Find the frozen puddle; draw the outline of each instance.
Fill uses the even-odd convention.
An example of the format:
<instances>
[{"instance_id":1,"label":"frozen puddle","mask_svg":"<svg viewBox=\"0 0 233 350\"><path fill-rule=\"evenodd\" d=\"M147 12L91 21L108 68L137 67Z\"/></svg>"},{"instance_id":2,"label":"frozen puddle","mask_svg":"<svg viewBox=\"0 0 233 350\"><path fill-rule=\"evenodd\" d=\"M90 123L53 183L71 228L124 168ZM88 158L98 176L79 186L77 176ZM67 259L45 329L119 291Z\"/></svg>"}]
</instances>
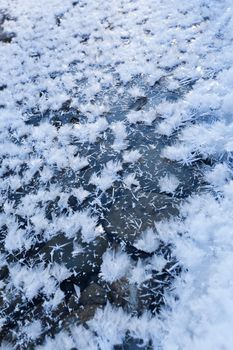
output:
<instances>
[{"instance_id":1,"label":"frozen puddle","mask_svg":"<svg viewBox=\"0 0 233 350\"><path fill-rule=\"evenodd\" d=\"M42 327L38 342L48 335L52 336L76 323L83 324L92 319L96 311L109 303L117 308L121 307L127 313L139 317L146 311L154 315L159 312L164 303L164 293L169 291L175 276L179 273L181 268L172 251L172 247L157 234L156 223L178 215L180 203L194 191L199 191L203 188L200 166L181 166L161 156L163 147L171 143L172 139L160 136L156 131L157 122L152 122L146 126L141 123L131 126L124 115L137 111L146 112L153 103L153 99L166 98L167 91L141 98L140 96L130 99L122 110L119 106L116 114L108 112L111 123L94 143L83 143L75 137L76 126L81 128L85 125L73 110L56 111L56 119L48 116L34 123L35 119L31 116L33 130L40 129L47 121L53 125L55 120L60 122L50 127L59 138L63 133L63 128L69 127L74 136L68 147L74 147L75 152L71 160L76 163L75 157L79 158L80 166L76 170L71 168L55 171L49 181L45 183L45 194L37 196L41 190L41 173L39 168L28 184L19 190L8 192L8 206L12 205L17 214L12 213L11 218L15 217L15 224L28 241L28 249L20 236L16 242L16 247L12 250L7 233L7 225L2 227L2 236L5 240L9 251L7 256L3 246L2 253L6 258L6 262L3 266L3 283L7 291L12 278L17 280L19 291L15 296L14 289L3 302L3 314L6 320L3 326L3 337L11 342L33 346L34 342L24 336L21 332L22 327L33 319L39 319ZM31 222L21 212L21 206L28 199L36 211L43 210L44 218ZM19 277L22 272L25 279L28 274L32 274L32 280L22 282ZM41 226L40 234L32 233L35 224ZM53 289L47 293L44 278L49 278L49 287ZM128 348L135 348L137 341L133 346L128 339ZM58 185L63 191L58 193ZM35 284L35 292L30 286Z\"/></svg>"},{"instance_id":2,"label":"frozen puddle","mask_svg":"<svg viewBox=\"0 0 233 350\"><path fill-rule=\"evenodd\" d=\"M75 1L41 0L39 4L28 0L2 0L0 7L0 131L1 192L0 209L0 305L1 349L116 350L186 350L231 349L223 338L219 337L213 347L211 342L216 326L228 333L225 320L232 319L227 312L232 297L226 291L229 281L231 263L232 191L232 94L232 67L231 2L225 0L213 7L208 1L196 0L186 4L173 0L166 5L163 0L123 0L109 4L103 1ZM215 311L213 304L219 305L222 294L227 302ZM216 320L221 312L224 316L219 324Z\"/></svg>"}]
</instances>

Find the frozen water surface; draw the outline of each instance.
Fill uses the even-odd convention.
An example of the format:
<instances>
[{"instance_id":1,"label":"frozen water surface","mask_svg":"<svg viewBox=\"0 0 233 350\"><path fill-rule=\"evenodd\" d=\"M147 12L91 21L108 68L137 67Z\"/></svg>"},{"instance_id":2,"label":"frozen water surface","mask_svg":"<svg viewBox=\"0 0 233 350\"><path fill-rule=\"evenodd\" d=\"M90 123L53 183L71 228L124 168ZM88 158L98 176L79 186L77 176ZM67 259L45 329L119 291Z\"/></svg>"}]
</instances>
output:
<instances>
[{"instance_id":1,"label":"frozen water surface","mask_svg":"<svg viewBox=\"0 0 233 350\"><path fill-rule=\"evenodd\" d=\"M232 217L232 106L233 69L232 48L232 5L230 0L204 1L123 0L110 3L102 1L37 1L2 0L0 6L0 188L1 192L0 207L0 319L1 349L124 350L232 349Z\"/></svg>"}]
</instances>

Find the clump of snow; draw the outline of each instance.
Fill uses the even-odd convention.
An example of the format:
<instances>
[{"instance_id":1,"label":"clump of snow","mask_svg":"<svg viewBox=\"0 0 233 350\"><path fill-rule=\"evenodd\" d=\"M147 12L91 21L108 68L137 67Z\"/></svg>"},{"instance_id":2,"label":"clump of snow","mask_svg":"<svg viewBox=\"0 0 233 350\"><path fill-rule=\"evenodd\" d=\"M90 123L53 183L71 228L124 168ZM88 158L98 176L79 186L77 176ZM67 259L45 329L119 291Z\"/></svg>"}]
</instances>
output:
<instances>
[{"instance_id":1,"label":"clump of snow","mask_svg":"<svg viewBox=\"0 0 233 350\"><path fill-rule=\"evenodd\" d=\"M63 231L68 238L75 237L80 230L81 232L82 240L88 243L94 240L100 233L97 226L97 218L91 214L90 209L77 212L64 216L61 216L55 219L55 225L53 221L51 226L51 230L54 234L58 232L57 226L58 224L59 230Z\"/></svg>"},{"instance_id":2,"label":"clump of snow","mask_svg":"<svg viewBox=\"0 0 233 350\"><path fill-rule=\"evenodd\" d=\"M43 345L39 345L37 346L37 350L53 350L55 347L57 350L72 349L75 345L75 343L73 339L72 339L67 331L62 331L58 333L55 338L52 338L47 336L45 340L45 344Z\"/></svg>"},{"instance_id":3,"label":"clump of snow","mask_svg":"<svg viewBox=\"0 0 233 350\"><path fill-rule=\"evenodd\" d=\"M132 97L136 98L140 96L140 97L144 97L145 95L145 93L142 88L139 88L138 86L134 86L128 90L128 92Z\"/></svg>"},{"instance_id":4,"label":"clump of snow","mask_svg":"<svg viewBox=\"0 0 233 350\"><path fill-rule=\"evenodd\" d=\"M64 291L63 293L60 289L57 289L52 297L50 297L50 299L45 301L44 303L45 311L48 312L57 308L58 307L60 303L62 303L65 297Z\"/></svg>"},{"instance_id":5,"label":"clump of snow","mask_svg":"<svg viewBox=\"0 0 233 350\"><path fill-rule=\"evenodd\" d=\"M138 187L140 186L139 181L135 178L136 174L134 173L132 173L127 175L123 178L123 182L124 184L127 188L131 188L131 186L135 186Z\"/></svg>"},{"instance_id":6,"label":"clump of snow","mask_svg":"<svg viewBox=\"0 0 233 350\"><path fill-rule=\"evenodd\" d=\"M130 151L125 151L123 154L123 162L126 163L134 163L138 161L141 157L142 156L140 152L137 150L132 150Z\"/></svg>"},{"instance_id":7,"label":"clump of snow","mask_svg":"<svg viewBox=\"0 0 233 350\"><path fill-rule=\"evenodd\" d=\"M129 112L127 116L129 123L134 124L140 122L144 123L147 125L151 125L152 123L157 117L156 111L152 108L151 109L144 111L145 110L133 111Z\"/></svg>"},{"instance_id":8,"label":"clump of snow","mask_svg":"<svg viewBox=\"0 0 233 350\"><path fill-rule=\"evenodd\" d=\"M164 257L160 255L154 254L150 261L151 267L156 270L160 272L162 271L162 270L165 266L167 262L167 261Z\"/></svg>"},{"instance_id":9,"label":"clump of snow","mask_svg":"<svg viewBox=\"0 0 233 350\"><path fill-rule=\"evenodd\" d=\"M74 137L76 137L82 142L89 141L87 142L93 143L95 142L100 133L104 132L108 127L109 125L106 119L104 118L100 118L95 122L91 123L79 124L75 124L74 129L72 133Z\"/></svg>"},{"instance_id":10,"label":"clump of snow","mask_svg":"<svg viewBox=\"0 0 233 350\"><path fill-rule=\"evenodd\" d=\"M222 163L224 164L217 164L212 170L207 172L205 176L206 179L209 183L218 188L220 188L226 184L226 182L230 180L232 176L232 170L228 167L226 163Z\"/></svg>"},{"instance_id":11,"label":"clump of snow","mask_svg":"<svg viewBox=\"0 0 233 350\"><path fill-rule=\"evenodd\" d=\"M118 175L117 174L122 168L121 164L119 162L109 161L110 162L106 163L101 172L99 176L96 174L94 174L91 176L90 183L93 184L103 192L112 187L113 182L117 180L118 179Z\"/></svg>"},{"instance_id":12,"label":"clump of snow","mask_svg":"<svg viewBox=\"0 0 233 350\"><path fill-rule=\"evenodd\" d=\"M231 315L232 295L231 290L232 256L231 252L232 246L232 181L224 187L223 197L219 202L211 195L196 196L192 198L183 207L181 213L185 218L182 222L173 222L172 226L173 232L170 233L170 240L176 246L175 251L176 257L187 269L183 274L182 279L177 279L175 293L180 297L178 302L170 300L172 311L167 317L166 328L168 332L166 337L163 342L163 349L169 349L172 345L174 349L183 348L205 349L209 348L218 349L222 348L231 349L231 334L232 319ZM168 228L165 224L160 234L168 230Z\"/></svg>"},{"instance_id":13,"label":"clump of snow","mask_svg":"<svg viewBox=\"0 0 233 350\"><path fill-rule=\"evenodd\" d=\"M116 122L111 124L111 128L113 132L115 138L114 142L112 146L114 150L118 151L118 152L126 148L127 148L127 141L126 141L128 133L127 135L127 133L125 125L121 122Z\"/></svg>"},{"instance_id":14,"label":"clump of snow","mask_svg":"<svg viewBox=\"0 0 233 350\"><path fill-rule=\"evenodd\" d=\"M34 340L38 338L40 335L42 331L42 325L40 321L41 320L33 320L32 322L22 327L21 331L23 332L21 333L25 333L26 337L30 339L30 340Z\"/></svg>"},{"instance_id":15,"label":"clump of snow","mask_svg":"<svg viewBox=\"0 0 233 350\"><path fill-rule=\"evenodd\" d=\"M0 347L1 350L13 350L13 346L8 342L3 341Z\"/></svg>"},{"instance_id":16,"label":"clump of snow","mask_svg":"<svg viewBox=\"0 0 233 350\"><path fill-rule=\"evenodd\" d=\"M51 275L55 277L58 282L61 282L71 276L71 272L63 265L59 265L58 263L54 263L51 268L50 271Z\"/></svg>"},{"instance_id":17,"label":"clump of snow","mask_svg":"<svg viewBox=\"0 0 233 350\"><path fill-rule=\"evenodd\" d=\"M78 188L73 190L73 195L76 196L77 199L81 202L83 202L90 194L90 192L86 190L85 190L82 186Z\"/></svg>"},{"instance_id":18,"label":"clump of snow","mask_svg":"<svg viewBox=\"0 0 233 350\"><path fill-rule=\"evenodd\" d=\"M73 326L71 329L71 333L73 341L74 339L75 344L78 348L79 349L87 349L94 350L98 348L98 339L97 337L93 337L93 333L88 329L87 330L84 326L80 325L81 326Z\"/></svg>"},{"instance_id":19,"label":"clump of snow","mask_svg":"<svg viewBox=\"0 0 233 350\"><path fill-rule=\"evenodd\" d=\"M120 279L126 275L130 267L130 260L129 256L125 253L118 250L117 251L109 249L104 253L103 258L103 263L102 261L100 276L106 281L111 283L119 279Z\"/></svg>"},{"instance_id":20,"label":"clump of snow","mask_svg":"<svg viewBox=\"0 0 233 350\"><path fill-rule=\"evenodd\" d=\"M132 268L129 279L130 283L136 283L139 285L145 281L151 278L152 275L149 266L145 266L145 264L143 264L142 260L139 259L136 265Z\"/></svg>"},{"instance_id":21,"label":"clump of snow","mask_svg":"<svg viewBox=\"0 0 233 350\"><path fill-rule=\"evenodd\" d=\"M49 268L46 268L41 264L32 268L28 268L25 266L21 266L16 264L11 266L10 267L10 274L12 283L17 290L20 291L30 300L37 295L39 291L45 293L45 295L49 296L55 293L57 285L55 279L51 278L50 271L49 273Z\"/></svg>"},{"instance_id":22,"label":"clump of snow","mask_svg":"<svg viewBox=\"0 0 233 350\"><path fill-rule=\"evenodd\" d=\"M179 185L180 182L176 176L172 174L166 174L165 176L160 178L159 181L159 185L161 193L162 192L169 193L173 194L176 190Z\"/></svg>"},{"instance_id":23,"label":"clump of snow","mask_svg":"<svg viewBox=\"0 0 233 350\"><path fill-rule=\"evenodd\" d=\"M134 241L134 245L136 248L146 252L151 253L153 252L159 247L160 243L159 239L156 234L152 228L147 228L141 235L139 239L135 242Z\"/></svg>"},{"instance_id":24,"label":"clump of snow","mask_svg":"<svg viewBox=\"0 0 233 350\"><path fill-rule=\"evenodd\" d=\"M114 345L121 344L126 334L126 330L128 326L128 322L130 321L130 315L128 315L120 308L114 309L109 303L103 310L97 310L95 316L92 320L88 322L88 325L92 331L99 335L98 341L100 348L107 348L111 349Z\"/></svg>"},{"instance_id":25,"label":"clump of snow","mask_svg":"<svg viewBox=\"0 0 233 350\"><path fill-rule=\"evenodd\" d=\"M28 236L27 232L24 231L26 230L20 229L18 227L18 223L15 223L15 226L12 222L12 224L8 224L8 232L5 239L5 249L9 252L18 251L16 250L21 251L24 249L29 250L33 243L33 237Z\"/></svg>"}]
</instances>

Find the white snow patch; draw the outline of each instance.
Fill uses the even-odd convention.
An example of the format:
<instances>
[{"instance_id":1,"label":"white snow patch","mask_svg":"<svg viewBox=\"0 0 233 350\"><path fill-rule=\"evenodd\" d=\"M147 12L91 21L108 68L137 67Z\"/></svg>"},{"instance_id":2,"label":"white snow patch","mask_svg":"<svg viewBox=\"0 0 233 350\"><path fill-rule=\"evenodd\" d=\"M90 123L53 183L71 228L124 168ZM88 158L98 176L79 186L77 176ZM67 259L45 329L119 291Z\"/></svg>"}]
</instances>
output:
<instances>
[{"instance_id":1,"label":"white snow patch","mask_svg":"<svg viewBox=\"0 0 233 350\"><path fill-rule=\"evenodd\" d=\"M123 162L126 163L134 163L138 161L141 157L142 156L140 152L137 150L132 150L130 151L125 151L123 154Z\"/></svg>"},{"instance_id":2,"label":"white snow patch","mask_svg":"<svg viewBox=\"0 0 233 350\"><path fill-rule=\"evenodd\" d=\"M104 280L109 282L111 283L119 279L120 279L126 275L130 267L130 259L128 255L126 253L109 249L104 253L103 258L103 262L102 262L100 275Z\"/></svg>"},{"instance_id":3,"label":"white snow patch","mask_svg":"<svg viewBox=\"0 0 233 350\"><path fill-rule=\"evenodd\" d=\"M159 246L160 242L156 234L152 228L148 228L143 232L138 240L133 244L136 248L146 252L151 253L155 251Z\"/></svg>"},{"instance_id":4,"label":"white snow patch","mask_svg":"<svg viewBox=\"0 0 233 350\"><path fill-rule=\"evenodd\" d=\"M180 183L180 182L176 176L172 174L166 174L165 176L160 178L159 180L159 184L160 190L161 192L170 193L172 193L171 194L175 192Z\"/></svg>"}]
</instances>

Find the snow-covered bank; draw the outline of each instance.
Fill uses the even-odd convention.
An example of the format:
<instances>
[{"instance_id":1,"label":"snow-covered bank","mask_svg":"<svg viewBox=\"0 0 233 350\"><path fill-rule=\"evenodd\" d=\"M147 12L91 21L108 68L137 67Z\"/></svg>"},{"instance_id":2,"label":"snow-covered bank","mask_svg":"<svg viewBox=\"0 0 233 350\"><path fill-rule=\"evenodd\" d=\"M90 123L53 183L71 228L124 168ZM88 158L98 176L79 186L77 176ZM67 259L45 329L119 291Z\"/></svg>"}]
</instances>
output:
<instances>
[{"instance_id":1,"label":"snow-covered bank","mask_svg":"<svg viewBox=\"0 0 233 350\"><path fill-rule=\"evenodd\" d=\"M169 350L212 349L232 349L231 331L233 322L231 264L233 247L232 226L232 168L233 124L232 119L233 55L233 8L230 0L214 1L119 0L109 3L105 1L2 0L0 6L0 70L1 240L1 305L2 349L50 349L109 350L124 342L131 348L141 345L149 349Z\"/></svg>"},{"instance_id":2,"label":"snow-covered bank","mask_svg":"<svg viewBox=\"0 0 233 350\"><path fill-rule=\"evenodd\" d=\"M174 223L169 227L161 227L161 234L165 234L170 230L176 245L176 255L181 263L187 270L183 275L181 279L177 279L176 292L179 298L178 302L169 302L172 309L171 317L165 327L167 335L163 344L163 349L232 349L232 319L233 305L232 282L232 226L233 214L232 191L233 181L221 187L223 198L216 199L212 196L208 195L193 197L184 207L182 211L184 218L181 222Z\"/></svg>"}]
</instances>

